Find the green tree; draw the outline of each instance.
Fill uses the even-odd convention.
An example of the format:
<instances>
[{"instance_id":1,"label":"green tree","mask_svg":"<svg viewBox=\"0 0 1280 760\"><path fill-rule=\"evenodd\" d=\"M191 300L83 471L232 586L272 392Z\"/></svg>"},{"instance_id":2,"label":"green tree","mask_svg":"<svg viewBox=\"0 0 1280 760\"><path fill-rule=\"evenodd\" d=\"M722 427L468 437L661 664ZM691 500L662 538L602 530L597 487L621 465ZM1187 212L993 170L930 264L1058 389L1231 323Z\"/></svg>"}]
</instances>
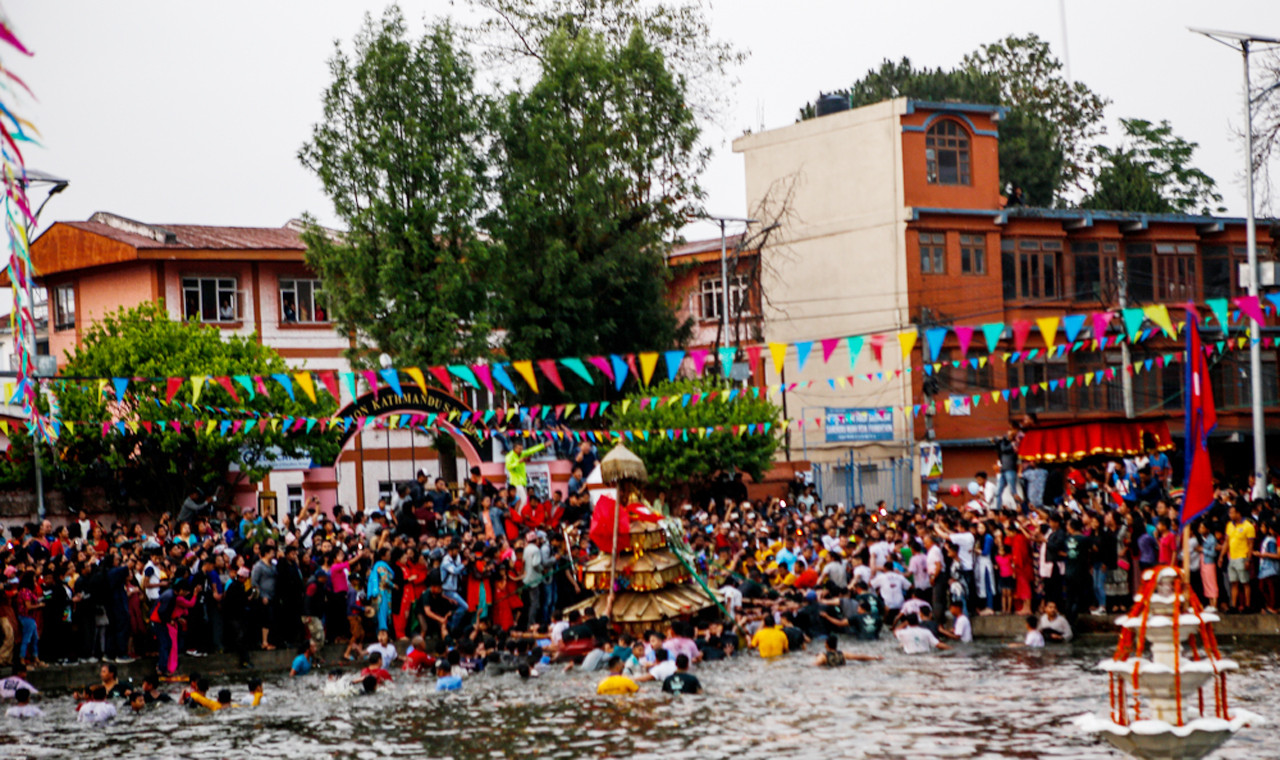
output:
<instances>
[{"instance_id":1,"label":"green tree","mask_svg":"<svg viewBox=\"0 0 1280 760\"><path fill-rule=\"evenodd\" d=\"M1094 140L1105 131L1103 114L1107 101L1080 82L1068 82L1060 75L1062 64L1052 55L1048 42L1033 34L1022 37L1012 36L984 46L966 56L954 69L916 69L906 57L899 62L885 60L878 69L871 69L848 89L837 91L848 95L854 108L901 96L931 101L951 101L1004 105L1010 109L1000 127L1000 172L1003 185L1023 187L1025 199L1033 205L1048 206L1058 202L1071 189L1086 189L1095 171ZM817 114L813 103L801 109L800 119L812 118Z\"/></svg>"},{"instance_id":2,"label":"green tree","mask_svg":"<svg viewBox=\"0 0 1280 760\"><path fill-rule=\"evenodd\" d=\"M1081 205L1085 208L1160 213L1172 212L1208 214L1225 211L1219 205L1222 199L1212 178L1190 164L1197 144L1183 139L1174 134L1168 120L1156 125L1143 119L1121 119L1126 139L1118 149L1099 145L1096 149L1101 167L1094 191L1084 199Z\"/></svg>"},{"instance_id":3,"label":"green tree","mask_svg":"<svg viewBox=\"0 0 1280 760\"><path fill-rule=\"evenodd\" d=\"M448 24L432 24L419 40L410 40L401 10L392 5L378 22L367 16L350 56L337 45L329 64L333 82L324 95L324 116L298 157L319 178L346 230L338 236L311 224L303 237L308 245L307 262L321 277L331 317L339 329L353 337L350 359L366 365L377 351L387 351L408 367L454 363L486 355L493 322L487 293L496 265L475 226L485 207L485 101L475 90L473 64Z\"/></svg>"},{"instance_id":4,"label":"green tree","mask_svg":"<svg viewBox=\"0 0 1280 760\"><path fill-rule=\"evenodd\" d=\"M514 358L616 353L670 346L683 341L689 326L680 324L665 294L666 267L663 256L685 220L695 213L702 194L696 179L709 154L696 146L699 133L681 81L671 73L661 52L636 27L623 47L612 47L601 35L585 31L575 35L560 32L547 40L541 59L541 77L528 91L509 94L498 113L495 125L498 209L489 217L489 227L509 263L499 294L508 354Z\"/></svg>"},{"instance_id":5,"label":"green tree","mask_svg":"<svg viewBox=\"0 0 1280 760\"><path fill-rule=\"evenodd\" d=\"M114 385L108 384L104 395L96 387L64 382L57 390L62 419L81 423L61 434L52 457L45 456L46 474L53 486L72 492L89 485L104 485L115 507L124 510L135 506L152 513L176 510L193 486L210 492L225 481L231 464L239 465L238 480L262 481L275 457L310 457L327 463L337 455L336 433L287 434L271 429L222 434L219 428L210 433L193 429L195 420L250 418L246 415L212 413L172 404L157 405L154 400L165 396L165 381L133 381L123 400L114 400ZM87 330L79 347L68 355L63 375L87 377L160 378L179 376L264 376L287 371L284 362L275 351L250 337L223 334L217 327L170 320L162 305L150 303L109 313ZM314 405L299 392L294 402L276 385L269 396L258 393L251 400L241 387L237 404L222 387L211 380L204 384L198 404L249 409L262 415L324 417L333 414L335 402L322 394ZM137 429L103 435L101 422L137 423ZM190 382L184 384L173 401L192 403L194 388ZM181 432L154 433L160 421L181 423ZM13 457L29 457L29 438L22 436L23 447ZM143 423L153 424L150 433Z\"/></svg>"},{"instance_id":6,"label":"green tree","mask_svg":"<svg viewBox=\"0 0 1280 760\"><path fill-rule=\"evenodd\" d=\"M766 398L750 394L732 401L704 400L687 406L680 401L641 408L641 400L647 398L721 393L732 388L732 384L703 378L696 380L687 379L655 384L644 392L630 395L626 401L611 406L611 427L619 431L650 430L648 439L638 436L626 445L644 461L652 483L665 488L697 487L706 483L716 470L736 468L745 472L758 482L772 465L782 432L780 408ZM674 439L659 431L768 423L768 432L740 435L731 431L681 435L677 433Z\"/></svg>"}]
</instances>

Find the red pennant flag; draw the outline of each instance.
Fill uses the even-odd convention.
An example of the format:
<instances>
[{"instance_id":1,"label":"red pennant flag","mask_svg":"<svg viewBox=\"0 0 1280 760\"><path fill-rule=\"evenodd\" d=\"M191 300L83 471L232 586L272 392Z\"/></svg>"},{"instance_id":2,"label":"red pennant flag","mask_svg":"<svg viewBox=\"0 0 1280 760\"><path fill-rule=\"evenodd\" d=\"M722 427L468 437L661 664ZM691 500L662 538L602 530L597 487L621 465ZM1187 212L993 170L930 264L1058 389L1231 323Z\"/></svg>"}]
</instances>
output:
<instances>
[{"instance_id":1,"label":"red pennant flag","mask_svg":"<svg viewBox=\"0 0 1280 760\"><path fill-rule=\"evenodd\" d=\"M183 383L184 379L180 377L171 377L167 379L166 394L165 403L170 403Z\"/></svg>"},{"instance_id":2,"label":"red pennant flag","mask_svg":"<svg viewBox=\"0 0 1280 760\"><path fill-rule=\"evenodd\" d=\"M239 403L240 400L235 390L230 377L226 376L217 376L214 379L217 384L224 388L235 402Z\"/></svg>"},{"instance_id":3,"label":"red pennant flag","mask_svg":"<svg viewBox=\"0 0 1280 760\"><path fill-rule=\"evenodd\" d=\"M323 386L335 400L340 401L340 396L336 372L330 370L316 373L318 376Z\"/></svg>"},{"instance_id":4,"label":"red pennant flag","mask_svg":"<svg viewBox=\"0 0 1280 760\"><path fill-rule=\"evenodd\" d=\"M603 553L614 553L615 548L613 540L613 523L617 512L618 529L617 533L619 537L628 536L630 526L629 513L624 509L619 510L614 499L608 496L602 496L593 510L590 526L589 537Z\"/></svg>"},{"instance_id":5,"label":"red pennant flag","mask_svg":"<svg viewBox=\"0 0 1280 760\"><path fill-rule=\"evenodd\" d=\"M885 336L880 334L871 335L869 341L873 356L878 365L883 365L882 356L885 341Z\"/></svg>"},{"instance_id":6,"label":"red pennant flag","mask_svg":"<svg viewBox=\"0 0 1280 760\"><path fill-rule=\"evenodd\" d=\"M1216 411L1210 384L1209 368L1200 349L1201 343L1195 316L1189 313L1186 326L1187 342L1187 359L1184 384L1186 428L1185 447L1185 487L1180 523L1185 527L1214 503L1214 484L1207 446L1207 439L1217 425Z\"/></svg>"},{"instance_id":7,"label":"red pennant flag","mask_svg":"<svg viewBox=\"0 0 1280 760\"><path fill-rule=\"evenodd\" d=\"M1024 348L1031 329L1033 325L1030 321L1020 320L1012 323L1012 329L1015 340L1015 351L1021 352Z\"/></svg>"},{"instance_id":8,"label":"red pennant flag","mask_svg":"<svg viewBox=\"0 0 1280 760\"><path fill-rule=\"evenodd\" d=\"M555 387L562 392L565 390L554 359L543 359L536 362L539 368Z\"/></svg>"},{"instance_id":9,"label":"red pennant flag","mask_svg":"<svg viewBox=\"0 0 1280 760\"><path fill-rule=\"evenodd\" d=\"M441 366L429 367L429 372L448 392L452 393L452 383L445 367Z\"/></svg>"},{"instance_id":10,"label":"red pennant flag","mask_svg":"<svg viewBox=\"0 0 1280 760\"><path fill-rule=\"evenodd\" d=\"M746 348L749 364L753 373L757 373L761 356L761 346L756 345L754 346L749 346Z\"/></svg>"}]
</instances>

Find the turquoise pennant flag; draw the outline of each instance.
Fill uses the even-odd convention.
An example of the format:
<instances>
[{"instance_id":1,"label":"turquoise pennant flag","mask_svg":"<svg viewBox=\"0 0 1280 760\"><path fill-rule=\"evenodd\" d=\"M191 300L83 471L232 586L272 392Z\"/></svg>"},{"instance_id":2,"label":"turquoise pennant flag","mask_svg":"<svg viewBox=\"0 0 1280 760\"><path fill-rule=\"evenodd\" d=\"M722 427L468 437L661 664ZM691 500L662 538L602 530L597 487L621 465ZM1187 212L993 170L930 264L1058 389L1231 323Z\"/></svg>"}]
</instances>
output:
<instances>
[{"instance_id":1,"label":"turquoise pennant flag","mask_svg":"<svg viewBox=\"0 0 1280 760\"><path fill-rule=\"evenodd\" d=\"M1226 332L1229 324L1228 319L1228 300L1225 298L1216 298L1212 299L1207 299L1205 302L1218 322L1221 329Z\"/></svg>"},{"instance_id":2,"label":"turquoise pennant flag","mask_svg":"<svg viewBox=\"0 0 1280 760\"><path fill-rule=\"evenodd\" d=\"M733 346L725 346L719 348L719 355L722 367L722 377L729 377L737 352L737 348Z\"/></svg>"},{"instance_id":3,"label":"turquoise pennant flag","mask_svg":"<svg viewBox=\"0 0 1280 760\"><path fill-rule=\"evenodd\" d=\"M865 339L861 336L852 336L847 339L850 365L851 369L855 366L862 349Z\"/></svg>"},{"instance_id":4,"label":"turquoise pennant flag","mask_svg":"<svg viewBox=\"0 0 1280 760\"><path fill-rule=\"evenodd\" d=\"M472 387L476 388L480 387L478 380L471 368L464 365L447 365L448 371L468 384ZM397 389L397 396L399 394Z\"/></svg>"},{"instance_id":5,"label":"turquoise pennant flag","mask_svg":"<svg viewBox=\"0 0 1280 760\"><path fill-rule=\"evenodd\" d=\"M1127 308L1122 310L1122 316L1126 328L1126 332L1131 342L1134 340L1135 336L1139 334L1142 325L1145 319L1145 312L1140 308Z\"/></svg>"},{"instance_id":6,"label":"turquoise pennant flag","mask_svg":"<svg viewBox=\"0 0 1280 760\"><path fill-rule=\"evenodd\" d=\"M575 358L563 358L560 362L590 385L594 385L594 380L589 373L581 359Z\"/></svg>"},{"instance_id":7,"label":"turquoise pennant flag","mask_svg":"<svg viewBox=\"0 0 1280 760\"><path fill-rule=\"evenodd\" d=\"M982 325L982 330L987 343L989 353L995 353L1000 340L1004 332L1005 326L1003 322L996 322Z\"/></svg>"}]
</instances>

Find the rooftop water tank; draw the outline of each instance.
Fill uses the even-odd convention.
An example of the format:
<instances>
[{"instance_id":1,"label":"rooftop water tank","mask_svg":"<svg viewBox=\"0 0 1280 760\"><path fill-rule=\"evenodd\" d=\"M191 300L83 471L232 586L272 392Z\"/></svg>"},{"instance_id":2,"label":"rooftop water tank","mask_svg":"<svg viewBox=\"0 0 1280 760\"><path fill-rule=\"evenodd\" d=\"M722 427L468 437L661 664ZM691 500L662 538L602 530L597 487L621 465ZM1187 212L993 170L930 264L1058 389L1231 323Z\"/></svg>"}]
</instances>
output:
<instances>
[{"instance_id":1,"label":"rooftop water tank","mask_svg":"<svg viewBox=\"0 0 1280 760\"><path fill-rule=\"evenodd\" d=\"M816 105L816 113L819 117L848 110L850 107L849 96L836 93L829 93L831 94L820 95Z\"/></svg>"}]
</instances>

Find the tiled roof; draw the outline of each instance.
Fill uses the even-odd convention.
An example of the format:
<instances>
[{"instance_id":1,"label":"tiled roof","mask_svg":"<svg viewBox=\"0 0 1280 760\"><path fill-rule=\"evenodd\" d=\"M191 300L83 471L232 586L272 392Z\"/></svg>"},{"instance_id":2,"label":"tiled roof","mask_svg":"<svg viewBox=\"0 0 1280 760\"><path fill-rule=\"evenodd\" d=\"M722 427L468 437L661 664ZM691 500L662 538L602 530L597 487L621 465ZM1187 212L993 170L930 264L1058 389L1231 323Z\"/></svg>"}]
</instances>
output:
<instances>
[{"instance_id":1,"label":"tiled roof","mask_svg":"<svg viewBox=\"0 0 1280 760\"><path fill-rule=\"evenodd\" d=\"M709 239L696 241L690 241L673 247L668 256L672 257L714 252L719 253L721 246L721 238L717 237ZM728 250L732 251L742 239L742 234L736 234L727 237L725 243Z\"/></svg>"},{"instance_id":2,"label":"tiled roof","mask_svg":"<svg viewBox=\"0 0 1280 760\"><path fill-rule=\"evenodd\" d=\"M305 245L296 226L262 228L173 224L155 224L135 223L131 225L110 224L99 220L100 214L90 220L82 222L58 222L65 225L112 239L139 249L259 250L305 250Z\"/></svg>"}]
</instances>

